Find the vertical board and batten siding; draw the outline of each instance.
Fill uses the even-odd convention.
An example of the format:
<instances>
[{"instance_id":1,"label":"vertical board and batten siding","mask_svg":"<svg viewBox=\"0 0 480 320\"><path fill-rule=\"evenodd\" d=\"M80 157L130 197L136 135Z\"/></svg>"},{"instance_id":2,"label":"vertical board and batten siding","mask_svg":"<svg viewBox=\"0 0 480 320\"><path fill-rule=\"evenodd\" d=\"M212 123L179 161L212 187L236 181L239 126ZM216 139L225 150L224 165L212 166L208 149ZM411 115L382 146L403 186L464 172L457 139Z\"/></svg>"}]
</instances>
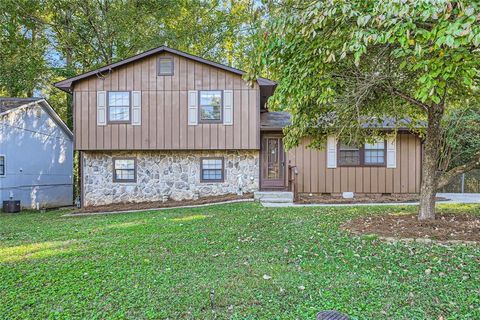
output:
<instances>
[{"instance_id":1,"label":"vertical board and batten siding","mask_svg":"<svg viewBox=\"0 0 480 320\"><path fill-rule=\"evenodd\" d=\"M297 182L298 192L303 193L338 193L345 192L368 193L419 193L421 180L421 141L417 136L410 134L398 134L396 142L397 151L396 156L397 164L396 168L376 167L347 167L327 168L327 151L307 148L305 143L287 152L287 163L297 166L298 170Z\"/></svg>"},{"instance_id":2,"label":"vertical board and batten siding","mask_svg":"<svg viewBox=\"0 0 480 320\"><path fill-rule=\"evenodd\" d=\"M259 110L259 88L256 83L252 89L239 75L175 55L162 53L158 55L147 57L115 69L109 74L104 74L104 79L94 76L78 81L73 87L75 149L80 150L219 150L246 149L260 149ZM188 125L188 90L233 90L233 125L209 124ZM117 124L97 125L97 91L141 91L141 125ZM157 76L157 60L158 56L172 56L174 60L174 76Z\"/></svg>"}]
</instances>

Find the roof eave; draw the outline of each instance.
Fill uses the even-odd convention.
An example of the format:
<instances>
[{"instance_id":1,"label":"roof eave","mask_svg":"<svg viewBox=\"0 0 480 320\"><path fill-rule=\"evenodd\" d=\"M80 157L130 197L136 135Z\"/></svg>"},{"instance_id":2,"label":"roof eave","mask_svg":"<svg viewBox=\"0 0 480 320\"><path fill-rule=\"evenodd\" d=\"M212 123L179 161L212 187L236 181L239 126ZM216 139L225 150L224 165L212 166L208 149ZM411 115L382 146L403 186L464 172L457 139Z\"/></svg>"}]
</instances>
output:
<instances>
[{"instance_id":1,"label":"roof eave","mask_svg":"<svg viewBox=\"0 0 480 320\"><path fill-rule=\"evenodd\" d=\"M281 131L286 127L262 127L261 126L260 131Z\"/></svg>"},{"instance_id":2,"label":"roof eave","mask_svg":"<svg viewBox=\"0 0 480 320\"><path fill-rule=\"evenodd\" d=\"M54 84L55 87L67 93L71 93L71 91L72 85L70 84L69 86L61 85Z\"/></svg>"},{"instance_id":3,"label":"roof eave","mask_svg":"<svg viewBox=\"0 0 480 320\"><path fill-rule=\"evenodd\" d=\"M51 106L46 99L42 99L36 102L43 105L44 109L55 121L69 137L72 141L73 139L73 133L64 122L57 113Z\"/></svg>"}]
</instances>

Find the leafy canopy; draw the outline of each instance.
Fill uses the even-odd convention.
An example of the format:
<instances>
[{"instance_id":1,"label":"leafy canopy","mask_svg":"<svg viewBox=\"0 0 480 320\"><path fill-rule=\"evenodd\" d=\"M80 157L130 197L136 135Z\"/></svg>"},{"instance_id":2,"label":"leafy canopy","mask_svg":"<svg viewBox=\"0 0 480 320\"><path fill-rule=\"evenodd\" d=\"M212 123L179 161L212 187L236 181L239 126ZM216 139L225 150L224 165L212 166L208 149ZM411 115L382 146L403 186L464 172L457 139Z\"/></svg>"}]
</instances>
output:
<instances>
[{"instance_id":1,"label":"leafy canopy","mask_svg":"<svg viewBox=\"0 0 480 320\"><path fill-rule=\"evenodd\" d=\"M413 130L426 116L426 111L429 107L442 104L447 108L460 108L467 97L472 103L476 103L474 94L478 79L480 32L480 10L478 1L415 0L409 1L388 1L374 0L352 1L310 1L286 0L274 6L263 26L264 30L251 74L257 74L265 69L280 81L275 94L269 102L270 108L289 110L293 116L293 124L287 131L287 145L294 146L305 136L314 136L316 145L320 146L328 133L335 133L344 138L362 140L381 133L361 130L367 119L390 117L396 120L397 125L403 124L398 119L407 118L413 120L409 125Z\"/></svg>"}]
</instances>

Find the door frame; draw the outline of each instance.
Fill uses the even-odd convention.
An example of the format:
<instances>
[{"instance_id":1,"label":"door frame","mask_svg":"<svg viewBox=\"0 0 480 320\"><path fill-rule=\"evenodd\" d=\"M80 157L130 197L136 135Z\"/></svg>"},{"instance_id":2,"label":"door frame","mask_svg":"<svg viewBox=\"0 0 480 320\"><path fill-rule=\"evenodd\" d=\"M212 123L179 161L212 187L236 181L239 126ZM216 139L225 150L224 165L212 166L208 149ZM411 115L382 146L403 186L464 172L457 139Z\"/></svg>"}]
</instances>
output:
<instances>
[{"instance_id":1,"label":"door frame","mask_svg":"<svg viewBox=\"0 0 480 320\"><path fill-rule=\"evenodd\" d=\"M274 190L283 191L287 189L286 178L286 170L287 166L286 163L287 159L283 143L283 134L278 132L272 132L268 133L262 133L260 139L260 164L259 168L260 168L259 172L260 180L260 190ZM280 143L279 145L280 151L279 155L280 155L283 161L283 171L281 168L281 179L279 179L282 183L278 185L265 185L265 180L263 176L263 170L266 163L264 160L264 152L266 151L266 147L264 142L266 138L279 138Z\"/></svg>"}]
</instances>

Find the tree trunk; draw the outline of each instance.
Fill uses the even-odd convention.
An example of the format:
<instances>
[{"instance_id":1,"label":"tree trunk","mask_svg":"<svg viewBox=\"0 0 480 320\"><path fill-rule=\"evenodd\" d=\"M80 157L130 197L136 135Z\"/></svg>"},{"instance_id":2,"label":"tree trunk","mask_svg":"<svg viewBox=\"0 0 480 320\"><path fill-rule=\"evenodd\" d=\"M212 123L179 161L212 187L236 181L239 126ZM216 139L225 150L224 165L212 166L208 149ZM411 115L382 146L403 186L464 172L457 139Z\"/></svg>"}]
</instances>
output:
<instances>
[{"instance_id":1,"label":"tree trunk","mask_svg":"<svg viewBox=\"0 0 480 320\"><path fill-rule=\"evenodd\" d=\"M422 170L422 177L419 214L418 220L435 219L435 202L438 180L437 172L439 151L440 150L441 136L441 129L440 125L444 110L443 104L441 105L433 105L428 108L428 126L426 132L423 157Z\"/></svg>"}]
</instances>

